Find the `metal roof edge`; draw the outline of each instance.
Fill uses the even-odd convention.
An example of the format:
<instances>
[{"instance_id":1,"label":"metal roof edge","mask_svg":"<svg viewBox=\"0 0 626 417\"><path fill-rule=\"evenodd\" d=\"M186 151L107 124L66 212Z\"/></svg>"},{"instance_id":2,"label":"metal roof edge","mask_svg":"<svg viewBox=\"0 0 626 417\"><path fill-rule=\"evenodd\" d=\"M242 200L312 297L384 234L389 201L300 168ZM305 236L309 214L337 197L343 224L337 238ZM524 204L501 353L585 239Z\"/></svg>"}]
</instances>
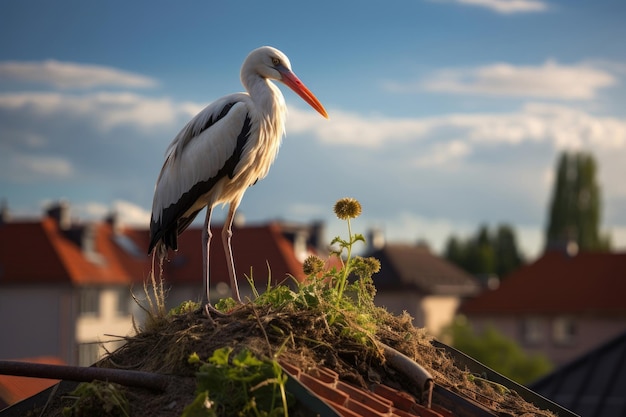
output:
<instances>
[{"instance_id":1,"label":"metal roof edge","mask_svg":"<svg viewBox=\"0 0 626 417\"><path fill-rule=\"evenodd\" d=\"M57 391L62 390L59 392L71 392L78 386L79 382L73 381L63 380L58 383L34 395L7 407L1 410L0 411L0 417L21 417L25 415L29 412L37 408L46 407L48 403L55 395Z\"/></svg>"},{"instance_id":2,"label":"metal roof edge","mask_svg":"<svg viewBox=\"0 0 626 417\"><path fill-rule=\"evenodd\" d=\"M471 372L483 375L485 375L488 380L502 385L517 392L525 401L535 404L536 406L546 410L552 411L560 417L580 417L580 416L552 401L540 395L526 387L500 374L460 351L437 340L430 341L435 347L446 351L458 366L465 367Z\"/></svg>"}]
</instances>

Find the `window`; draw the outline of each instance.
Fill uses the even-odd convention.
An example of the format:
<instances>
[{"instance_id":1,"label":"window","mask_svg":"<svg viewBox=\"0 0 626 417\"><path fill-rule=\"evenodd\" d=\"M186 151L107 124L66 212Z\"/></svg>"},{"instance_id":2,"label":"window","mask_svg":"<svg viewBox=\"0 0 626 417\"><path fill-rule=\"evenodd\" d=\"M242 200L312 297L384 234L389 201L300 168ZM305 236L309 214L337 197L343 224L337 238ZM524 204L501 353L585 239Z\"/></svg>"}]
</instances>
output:
<instances>
[{"instance_id":1,"label":"window","mask_svg":"<svg viewBox=\"0 0 626 417\"><path fill-rule=\"evenodd\" d=\"M96 342L90 343L78 343L78 366L90 366L94 364L99 358L99 347L100 343Z\"/></svg>"},{"instance_id":2,"label":"window","mask_svg":"<svg viewBox=\"0 0 626 417\"><path fill-rule=\"evenodd\" d=\"M79 309L79 313L82 315L93 315L97 316L99 313L99 298L100 294L97 288L84 288L80 290Z\"/></svg>"},{"instance_id":3,"label":"window","mask_svg":"<svg viewBox=\"0 0 626 417\"><path fill-rule=\"evenodd\" d=\"M542 322L540 318L534 317L523 318L522 325L522 339L523 343L530 345L534 345L542 343L544 337L542 327Z\"/></svg>"},{"instance_id":4,"label":"window","mask_svg":"<svg viewBox=\"0 0 626 417\"><path fill-rule=\"evenodd\" d=\"M576 333L576 326L574 320L568 317L558 317L553 320L552 326L552 336L553 340L556 344L563 345L569 345L573 343L575 339Z\"/></svg>"}]
</instances>

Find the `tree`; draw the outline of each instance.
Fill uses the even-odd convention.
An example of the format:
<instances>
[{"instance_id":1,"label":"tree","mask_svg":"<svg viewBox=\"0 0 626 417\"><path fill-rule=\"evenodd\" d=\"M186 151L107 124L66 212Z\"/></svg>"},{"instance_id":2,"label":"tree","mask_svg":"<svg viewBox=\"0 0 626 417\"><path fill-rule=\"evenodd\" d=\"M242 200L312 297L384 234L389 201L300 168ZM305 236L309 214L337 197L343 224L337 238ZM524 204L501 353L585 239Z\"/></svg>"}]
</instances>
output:
<instances>
[{"instance_id":1,"label":"tree","mask_svg":"<svg viewBox=\"0 0 626 417\"><path fill-rule=\"evenodd\" d=\"M552 200L549 210L549 220L546 232L546 241L547 247L564 244L571 240L575 241L581 250L610 250L610 239L600 234L601 197L600 188L596 180L597 164L591 154L581 152L575 153L563 152L559 158Z\"/></svg>"},{"instance_id":2,"label":"tree","mask_svg":"<svg viewBox=\"0 0 626 417\"><path fill-rule=\"evenodd\" d=\"M532 355L525 353L515 341L506 337L493 327L487 327L481 334L476 334L465 318L460 315L445 331L444 336L452 340L452 346L497 372L521 384L527 384L548 373L554 367L544 355Z\"/></svg>"},{"instance_id":3,"label":"tree","mask_svg":"<svg viewBox=\"0 0 626 417\"><path fill-rule=\"evenodd\" d=\"M495 258L497 261L495 271L498 276L502 277L523 265L524 260L518 249L515 234L513 228L508 225L500 225L497 230L495 238Z\"/></svg>"},{"instance_id":4,"label":"tree","mask_svg":"<svg viewBox=\"0 0 626 417\"><path fill-rule=\"evenodd\" d=\"M466 252L465 243L460 240L454 235L449 238L447 242L444 256L447 260L464 269L465 257L466 257L465 250Z\"/></svg>"},{"instance_id":5,"label":"tree","mask_svg":"<svg viewBox=\"0 0 626 417\"><path fill-rule=\"evenodd\" d=\"M495 273L497 260L495 258L494 243L487 225L482 225L479 230L475 238L471 240L468 246L468 258L466 262L469 268L473 273L481 275L487 275Z\"/></svg>"},{"instance_id":6,"label":"tree","mask_svg":"<svg viewBox=\"0 0 626 417\"><path fill-rule=\"evenodd\" d=\"M523 265L524 260L518 248L513 228L508 225L499 225L494 235L486 225L481 225L475 236L464 241L452 235L448 240L444 254L445 258L471 274L480 275L495 275L502 277Z\"/></svg>"}]
</instances>

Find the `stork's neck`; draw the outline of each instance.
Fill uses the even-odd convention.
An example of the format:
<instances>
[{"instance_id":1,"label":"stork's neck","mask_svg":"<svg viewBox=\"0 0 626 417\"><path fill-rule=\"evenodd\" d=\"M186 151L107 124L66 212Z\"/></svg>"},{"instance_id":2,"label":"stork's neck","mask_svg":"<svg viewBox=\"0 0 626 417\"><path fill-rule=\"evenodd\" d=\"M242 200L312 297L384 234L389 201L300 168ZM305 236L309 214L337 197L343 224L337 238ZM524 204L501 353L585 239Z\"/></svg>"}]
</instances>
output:
<instances>
[{"instance_id":1,"label":"stork's neck","mask_svg":"<svg viewBox=\"0 0 626 417\"><path fill-rule=\"evenodd\" d=\"M244 86L248 92L264 122L272 124L272 129L277 132L282 136L284 129L285 118L287 110L284 98L279 88L272 81L255 74L244 81Z\"/></svg>"}]
</instances>

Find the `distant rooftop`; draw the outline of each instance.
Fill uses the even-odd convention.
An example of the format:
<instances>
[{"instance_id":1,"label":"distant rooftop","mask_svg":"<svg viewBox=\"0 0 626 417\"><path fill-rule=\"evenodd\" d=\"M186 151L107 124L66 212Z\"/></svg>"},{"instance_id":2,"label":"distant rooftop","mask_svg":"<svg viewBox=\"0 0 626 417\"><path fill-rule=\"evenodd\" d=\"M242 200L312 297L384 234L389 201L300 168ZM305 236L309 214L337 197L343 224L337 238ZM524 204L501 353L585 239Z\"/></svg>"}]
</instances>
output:
<instances>
[{"instance_id":1,"label":"distant rooftop","mask_svg":"<svg viewBox=\"0 0 626 417\"><path fill-rule=\"evenodd\" d=\"M478 292L479 284L475 278L453 264L431 253L430 249L425 245L395 244L387 244L381 248L368 253L367 256L373 256L381 261L381 271L374 275L374 283L377 289L382 290L389 288L399 289L403 288L407 289L414 288L425 294L439 294L472 295Z\"/></svg>"},{"instance_id":2,"label":"distant rooftop","mask_svg":"<svg viewBox=\"0 0 626 417\"><path fill-rule=\"evenodd\" d=\"M585 417L610 417L626 415L626 331L624 333L550 374L531 384L530 388L540 394Z\"/></svg>"},{"instance_id":3,"label":"distant rooftop","mask_svg":"<svg viewBox=\"0 0 626 417\"><path fill-rule=\"evenodd\" d=\"M504 277L499 288L485 292L473 299L467 301L461 308L462 313L475 315L484 314L622 314L626 315L626 303L624 297L626 293L626 253L586 252L582 251L572 255L562 251L547 251L536 261L523 267Z\"/></svg>"}]
</instances>

